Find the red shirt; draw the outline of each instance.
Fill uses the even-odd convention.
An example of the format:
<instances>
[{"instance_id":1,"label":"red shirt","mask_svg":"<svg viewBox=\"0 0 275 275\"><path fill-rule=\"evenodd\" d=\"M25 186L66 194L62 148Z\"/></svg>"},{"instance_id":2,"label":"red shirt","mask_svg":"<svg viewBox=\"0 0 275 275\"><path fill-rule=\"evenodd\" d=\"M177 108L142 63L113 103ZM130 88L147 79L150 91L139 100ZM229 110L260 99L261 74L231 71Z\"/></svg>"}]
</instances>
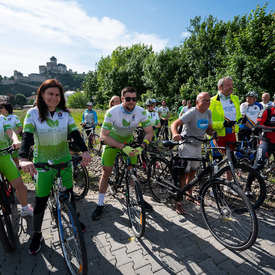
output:
<instances>
[{"instance_id":1,"label":"red shirt","mask_svg":"<svg viewBox=\"0 0 275 275\"><path fill-rule=\"evenodd\" d=\"M271 112L269 120L268 117L268 110L266 109L263 111L257 119L259 125L267 126L275 128L275 107L271 107ZM275 143L275 131L271 132L267 132L263 135L272 143Z\"/></svg>"}]
</instances>

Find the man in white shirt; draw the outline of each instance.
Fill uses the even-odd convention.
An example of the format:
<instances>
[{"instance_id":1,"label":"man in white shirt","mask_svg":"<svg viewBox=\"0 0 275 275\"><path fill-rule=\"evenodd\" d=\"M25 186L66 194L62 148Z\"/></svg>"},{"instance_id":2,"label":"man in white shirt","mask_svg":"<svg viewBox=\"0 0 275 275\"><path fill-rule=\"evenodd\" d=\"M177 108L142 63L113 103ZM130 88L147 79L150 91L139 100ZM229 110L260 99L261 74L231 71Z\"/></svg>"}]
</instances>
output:
<instances>
[{"instance_id":1,"label":"man in white shirt","mask_svg":"<svg viewBox=\"0 0 275 275\"><path fill-rule=\"evenodd\" d=\"M272 107L273 104L271 100L270 102L270 94L268 93L264 93L262 96L262 102L259 103L264 107L262 108L267 109L268 107Z\"/></svg>"}]
</instances>

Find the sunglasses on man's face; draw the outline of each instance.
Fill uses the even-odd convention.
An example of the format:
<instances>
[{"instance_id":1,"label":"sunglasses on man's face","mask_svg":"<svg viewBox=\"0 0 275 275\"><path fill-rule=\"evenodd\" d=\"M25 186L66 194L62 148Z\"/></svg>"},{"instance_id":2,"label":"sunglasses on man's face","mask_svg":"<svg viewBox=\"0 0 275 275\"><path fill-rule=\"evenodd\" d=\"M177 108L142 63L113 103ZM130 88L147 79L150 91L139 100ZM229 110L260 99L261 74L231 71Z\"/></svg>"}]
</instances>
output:
<instances>
[{"instance_id":1,"label":"sunglasses on man's face","mask_svg":"<svg viewBox=\"0 0 275 275\"><path fill-rule=\"evenodd\" d=\"M134 102L138 101L137 100L137 97L125 97L125 101L128 102L130 102L132 100Z\"/></svg>"}]
</instances>

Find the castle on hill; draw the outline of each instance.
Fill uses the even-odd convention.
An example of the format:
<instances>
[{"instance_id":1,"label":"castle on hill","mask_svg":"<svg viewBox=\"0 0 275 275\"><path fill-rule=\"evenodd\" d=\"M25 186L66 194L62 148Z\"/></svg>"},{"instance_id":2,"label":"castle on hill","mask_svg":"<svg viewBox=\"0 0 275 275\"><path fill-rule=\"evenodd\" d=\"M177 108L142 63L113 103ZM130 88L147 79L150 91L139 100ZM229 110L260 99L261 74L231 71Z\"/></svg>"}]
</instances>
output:
<instances>
[{"instance_id":1,"label":"castle on hill","mask_svg":"<svg viewBox=\"0 0 275 275\"><path fill-rule=\"evenodd\" d=\"M25 76L20 72L15 70L12 79L8 79L4 78L1 83L2 84L6 85L13 84L18 81L25 81L42 82L48 79L48 75L53 73L55 74L59 74L72 73L74 72L70 69L68 70L66 65L65 64L57 63L57 59L53 56L49 59L51 60L45 64L47 65L39 65L39 74L35 73L32 73L27 76Z\"/></svg>"}]
</instances>

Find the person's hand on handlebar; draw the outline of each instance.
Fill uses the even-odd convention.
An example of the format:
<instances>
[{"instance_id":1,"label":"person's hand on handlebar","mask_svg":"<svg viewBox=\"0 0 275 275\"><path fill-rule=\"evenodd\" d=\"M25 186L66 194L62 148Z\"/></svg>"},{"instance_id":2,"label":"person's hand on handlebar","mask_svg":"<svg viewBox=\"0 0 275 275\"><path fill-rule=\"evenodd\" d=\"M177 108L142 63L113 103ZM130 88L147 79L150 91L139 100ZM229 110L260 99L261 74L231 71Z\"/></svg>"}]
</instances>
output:
<instances>
[{"instance_id":1,"label":"person's hand on handlebar","mask_svg":"<svg viewBox=\"0 0 275 275\"><path fill-rule=\"evenodd\" d=\"M182 136L179 134L177 134L173 136L173 140L175 141L179 141L182 140Z\"/></svg>"},{"instance_id":2,"label":"person's hand on handlebar","mask_svg":"<svg viewBox=\"0 0 275 275\"><path fill-rule=\"evenodd\" d=\"M233 121L225 120L223 124L223 126L227 128L227 127L230 128L228 127L233 127L235 125L236 121Z\"/></svg>"},{"instance_id":3,"label":"person's hand on handlebar","mask_svg":"<svg viewBox=\"0 0 275 275\"><path fill-rule=\"evenodd\" d=\"M33 162L30 161L26 159L19 159L19 165L22 169L24 172L29 173L33 177L36 173L37 175L37 171L33 163Z\"/></svg>"},{"instance_id":4,"label":"person's hand on handlebar","mask_svg":"<svg viewBox=\"0 0 275 275\"><path fill-rule=\"evenodd\" d=\"M127 146L123 147L122 151L127 155L130 157L134 157L139 155L142 152L143 148L141 147L134 148L130 146Z\"/></svg>"}]
</instances>

